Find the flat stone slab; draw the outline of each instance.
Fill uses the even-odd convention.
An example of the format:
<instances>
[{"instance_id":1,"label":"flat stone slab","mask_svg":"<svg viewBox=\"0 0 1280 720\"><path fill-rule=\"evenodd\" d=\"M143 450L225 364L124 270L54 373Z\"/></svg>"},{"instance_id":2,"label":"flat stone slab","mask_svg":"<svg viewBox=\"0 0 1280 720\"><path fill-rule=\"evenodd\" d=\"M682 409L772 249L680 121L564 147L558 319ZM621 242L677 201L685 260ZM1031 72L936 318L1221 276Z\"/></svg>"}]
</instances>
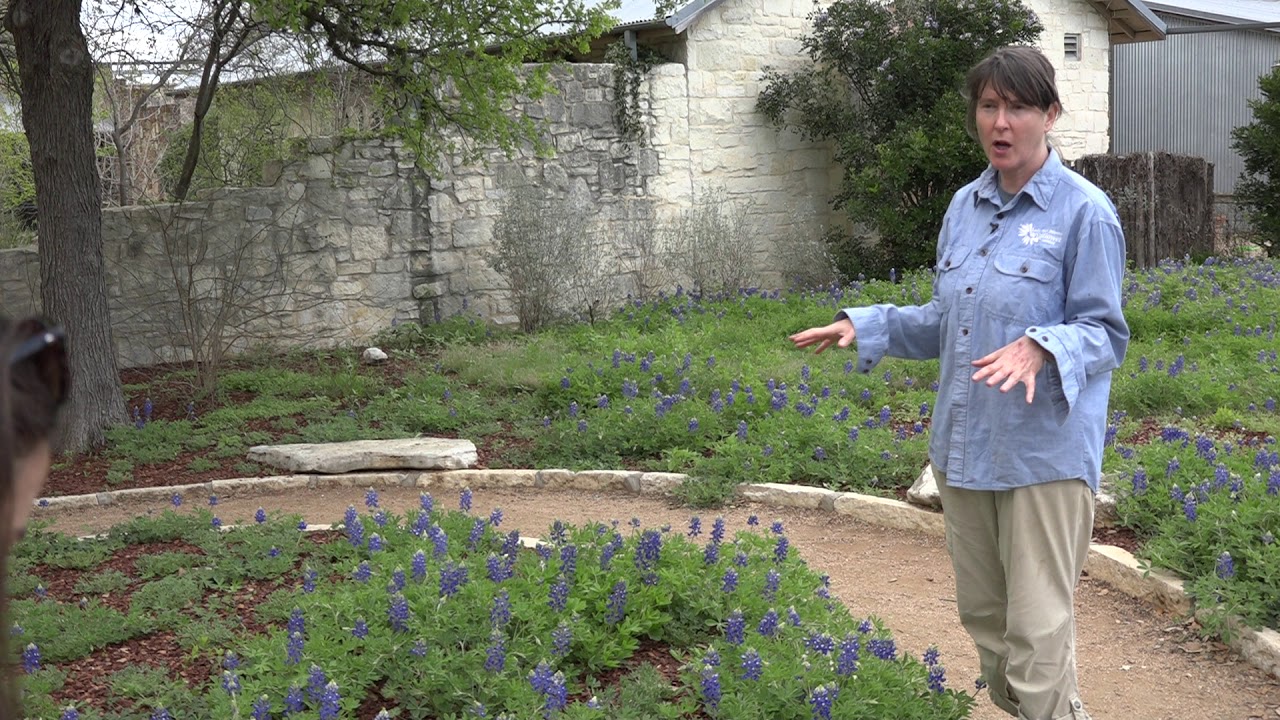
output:
<instances>
[{"instance_id":1,"label":"flat stone slab","mask_svg":"<svg viewBox=\"0 0 1280 720\"><path fill-rule=\"evenodd\" d=\"M248 451L248 460L296 473L340 474L369 470L455 470L469 468L477 462L476 446L470 440L439 438L410 438L408 439L366 440L337 443L255 446Z\"/></svg>"}]
</instances>

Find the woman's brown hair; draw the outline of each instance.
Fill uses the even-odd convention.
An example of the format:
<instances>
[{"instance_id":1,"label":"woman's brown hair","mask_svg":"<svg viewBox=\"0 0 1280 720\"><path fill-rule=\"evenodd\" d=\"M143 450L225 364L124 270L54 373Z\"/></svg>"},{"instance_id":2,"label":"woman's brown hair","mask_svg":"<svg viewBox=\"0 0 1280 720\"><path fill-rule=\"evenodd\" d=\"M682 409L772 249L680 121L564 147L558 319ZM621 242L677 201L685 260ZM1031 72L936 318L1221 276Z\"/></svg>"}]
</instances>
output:
<instances>
[{"instance_id":1,"label":"woman's brown hair","mask_svg":"<svg viewBox=\"0 0 1280 720\"><path fill-rule=\"evenodd\" d=\"M49 440L53 434L58 413L66 398L70 382L63 337L60 331L35 318L14 322L0 315L0 656L3 660L3 673L0 677L0 718L18 718L20 705L10 656L7 577L15 498L15 463Z\"/></svg>"},{"instance_id":2,"label":"woman's brown hair","mask_svg":"<svg viewBox=\"0 0 1280 720\"><path fill-rule=\"evenodd\" d=\"M967 74L964 93L968 103L966 127L970 136L977 141L976 113L978 104L985 89L989 86L1004 100L1016 100L1046 112L1055 106L1061 111L1062 106L1056 84L1055 70L1046 56L1036 48L1025 46L1007 46L996 50L972 68Z\"/></svg>"}]
</instances>

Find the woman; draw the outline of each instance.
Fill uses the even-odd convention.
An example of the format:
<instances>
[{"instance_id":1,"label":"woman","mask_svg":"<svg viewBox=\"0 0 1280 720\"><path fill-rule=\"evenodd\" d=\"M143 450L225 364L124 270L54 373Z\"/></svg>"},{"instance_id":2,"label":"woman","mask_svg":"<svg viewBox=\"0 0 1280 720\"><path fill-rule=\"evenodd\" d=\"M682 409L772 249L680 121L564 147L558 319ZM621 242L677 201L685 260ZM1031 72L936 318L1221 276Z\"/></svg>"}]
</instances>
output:
<instances>
[{"instance_id":1,"label":"woman","mask_svg":"<svg viewBox=\"0 0 1280 720\"><path fill-rule=\"evenodd\" d=\"M58 412L69 391L69 378L62 332L34 318L15 323L0 315L0 405L0 492L4 501L0 508L0 627L7 627L7 592L4 586L9 552L24 530L35 500L50 470L52 455L50 442ZM16 691L10 680L13 674L8 671L0 682L0 718L19 717ZM9 659L8 632L0 632L0 656Z\"/></svg>"},{"instance_id":2,"label":"woman","mask_svg":"<svg viewBox=\"0 0 1280 720\"><path fill-rule=\"evenodd\" d=\"M796 347L848 347L856 340L861 372L870 372L885 355L917 359L940 358L939 396L934 409L929 452L944 507L947 546L955 569L960 620L975 642L992 701L1013 716L1027 720L1088 719L1078 693L1074 647L1073 593L1089 547L1099 479L1111 375L1127 351L1129 331L1120 306L1126 247L1115 209L1102 191L1063 165L1047 137L1061 111L1052 64L1036 49L1007 46L973 67L967 78L968 130L988 156L989 168L952 198L939 236L933 299L924 306L880 305L842 310L834 323L790 336Z\"/></svg>"}]
</instances>

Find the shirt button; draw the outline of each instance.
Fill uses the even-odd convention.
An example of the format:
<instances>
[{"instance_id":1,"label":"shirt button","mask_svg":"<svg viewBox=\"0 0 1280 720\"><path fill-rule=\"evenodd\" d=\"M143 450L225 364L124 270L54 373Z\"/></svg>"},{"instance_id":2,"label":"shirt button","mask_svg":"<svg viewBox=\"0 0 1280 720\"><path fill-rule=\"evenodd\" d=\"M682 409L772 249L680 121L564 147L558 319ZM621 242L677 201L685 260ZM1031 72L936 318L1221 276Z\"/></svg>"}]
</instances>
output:
<instances>
[{"instance_id":1,"label":"shirt button","mask_svg":"<svg viewBox=\"0 0 1280 720\"><path fill-rule=\"evenodd\" d=\"M948 268L951 267L952 263L950 260L947 260L944 264L944 266Z\"/></svg>"},{"instance_id":2,"label":"shirt button","mask_svg":"<svg viewBox=\"0 0 1280 720\"><path fill-rule=\"evenodd\" d=\"M1020 269L1023 274L1027 273L1029 269L1027 265L1023 265Z\"/></svg>"},{"instance_id":3,"label":"shirt button","mask_svg":"<svg viewBox=\"0 0 1280 720\"><path fill-rule=\"evenodd\" d=\"M1041 339L1043 342L1047 342L1049 341L1049 337L1046 335L1044 336L1042 336Z\"/></svg>"},{"instance_id":4,"label":"shirt button","mask_svg":"<svg viewBox=\"0 0 1280 720\"><path fill-rule=\"evenodd\" d=\"M979 251L979 255L985 257L988 253L988 249L984 248Z\"/></svg>"},{"instance_id":5,"label":"shirt button","mask_svg":"<svg viewBox=\"0 0 1280 720\"><path fill-rule=\"evenodd\" d=\"M969 329L965 328L961 331L961 335L967 336L969 333Z\"/></svg>"},{"instance_id":6,"label":"shirt button","mask_svg":"<svg viewBox=\"0 0 1280 720\"><path fill-rule=\"evenodd\" d=\"M972 294L973 290L972 286L965 289L966 294Z\"/></svg>"}]
</instances>

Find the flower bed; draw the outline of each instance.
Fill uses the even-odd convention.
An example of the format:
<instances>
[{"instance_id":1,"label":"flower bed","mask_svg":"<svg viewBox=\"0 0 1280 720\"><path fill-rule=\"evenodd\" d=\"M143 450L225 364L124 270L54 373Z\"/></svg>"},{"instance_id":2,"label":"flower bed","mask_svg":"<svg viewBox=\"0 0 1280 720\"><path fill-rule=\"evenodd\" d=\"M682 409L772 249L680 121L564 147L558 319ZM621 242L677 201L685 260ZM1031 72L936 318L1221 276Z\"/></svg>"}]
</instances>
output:
<instances>
[{"instance_id":1,"label":"flower bed","mask_svg":"<svg viewBox=\"0 0 1280 720\"><path fill-rule=\"evenodd\" d=\"M691 519L688 528L643 528L640 521L572 527L557 523L535 544L502 527L502 512L471 513L469 490L461 493L458 509L444 510L425 494L420 509L400 517L379 509L377 492L370 490L363 513L349 507L338 532L306 533L297 518L258 517L255 525L223 530L211 511L171 511L116 527L103 538L83 541L35 530L14 551L14 646L22 651L28 712L32 717L131 718L249 717L346 718L465 718L963 718L973 705L971 696L948 689L936 650L917 660L897 651L890 631L873 618L854 618L827 594L825 581L796 558L781 524L732 530L721 520Z\"/></svg>"}]
</instances>

